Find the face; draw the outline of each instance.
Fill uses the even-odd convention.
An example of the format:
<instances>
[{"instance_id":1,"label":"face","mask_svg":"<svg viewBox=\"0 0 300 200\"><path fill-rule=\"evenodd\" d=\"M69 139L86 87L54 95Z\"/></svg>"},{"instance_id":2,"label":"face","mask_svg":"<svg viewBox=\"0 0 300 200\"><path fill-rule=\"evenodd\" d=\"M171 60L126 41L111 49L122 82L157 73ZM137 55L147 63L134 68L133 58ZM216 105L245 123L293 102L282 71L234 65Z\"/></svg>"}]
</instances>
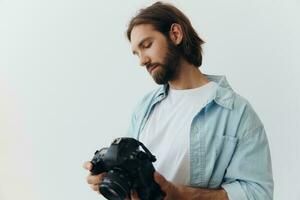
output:
<instances>
[{"instance_id":1,"label":"face","mask_svg":"<svg viewBox=\"0 0 300 200\"><path fill-rule=\"evenodd\" d=\"M135 54L139 57L141 66L145 66L147 70L157 84L165 84L169 81L176 79L178 72L180 60L180 53L177 46L168 38L167 38L161 33L153 29L153 26L148 24L142 24L134 27L131 32L131 44L134 55Z\"/></svg>"}]
</instances>

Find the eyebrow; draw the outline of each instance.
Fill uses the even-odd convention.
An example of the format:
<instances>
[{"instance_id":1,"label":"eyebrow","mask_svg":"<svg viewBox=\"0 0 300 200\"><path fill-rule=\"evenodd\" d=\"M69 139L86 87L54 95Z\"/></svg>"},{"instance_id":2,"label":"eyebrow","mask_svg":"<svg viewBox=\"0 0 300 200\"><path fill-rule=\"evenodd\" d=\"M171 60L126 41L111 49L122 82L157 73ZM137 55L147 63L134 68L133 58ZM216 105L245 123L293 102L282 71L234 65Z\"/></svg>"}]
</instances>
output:
<instances>
[{"instance_id":1,"label":"eyebrow","mask_svg":"<svg viewBox=\"0 0 300 200\"><path fill-rule=\"evenodd\" d=\"M153 39L153 37L147 37L143 39L139 42L138 47L139 49L145 41ZM136 51L132 51L132 52L134 56L137 52Z\"/></svg>"}]
</instances>

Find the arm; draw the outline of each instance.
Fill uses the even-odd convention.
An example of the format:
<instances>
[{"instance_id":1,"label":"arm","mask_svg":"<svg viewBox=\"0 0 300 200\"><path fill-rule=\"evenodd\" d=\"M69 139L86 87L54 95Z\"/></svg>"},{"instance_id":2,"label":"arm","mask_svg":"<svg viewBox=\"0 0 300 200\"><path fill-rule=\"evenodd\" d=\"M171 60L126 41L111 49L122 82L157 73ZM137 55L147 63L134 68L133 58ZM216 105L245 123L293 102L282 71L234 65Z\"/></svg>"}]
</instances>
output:
<instances>
[{"instance_id":1,"label":"arm","mask_svg":"<svg viewBox=\"0 0 300 200\"><path fill-rule=\"evenodd\" d=\"M165 200L228 200L228 198L225 190L223 189L207 189L197 188L182 186L177 186L168 181L161 175L157 172L155 172L154 176L155 180L160 186L162 190L166 195L164 199ZM138 194L134 193L133 192L131 199L134 200L139 200Z\"/></svg>"},{"instance_id":2,"label":"arm","mask_svg":"<svg viewBox=\"0 0 300 200\"><path fill-rule=\"evenodd\" d=\"M197 188L181 186L179 188L178 186L179 193L181 197L180 200L228 200L227 194L225 190L223 189L207 189Z\"/></svg>"},{"instance_id":3,"label":"arm","mask_svg":"<svg viewBox=\"0 0 300 200\"><path fill-rule=\"evenodd\" d=\"M273 200L273 183L271 161L269 147L267 139L264 128L261 126L254 129L248 131L243 137L239 139L235 152L229 165L224 176L223 182L221 186L227 193L230 200L246 200L250 199L257 200Z\"/></svg>"}]
</instances>

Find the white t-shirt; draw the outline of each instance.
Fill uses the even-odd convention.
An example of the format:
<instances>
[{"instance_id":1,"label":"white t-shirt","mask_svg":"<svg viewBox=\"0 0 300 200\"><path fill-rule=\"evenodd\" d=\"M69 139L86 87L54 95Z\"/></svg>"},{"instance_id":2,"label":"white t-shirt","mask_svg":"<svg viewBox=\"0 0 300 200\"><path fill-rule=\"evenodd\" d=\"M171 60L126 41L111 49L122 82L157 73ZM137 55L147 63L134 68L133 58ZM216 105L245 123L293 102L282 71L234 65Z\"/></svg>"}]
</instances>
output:
<instances>
[{"instance_id":1,"label":"white t-shirt","mask_svg":"<svg viewBox=\"0 0 300 200\"><path fill-rule=\"evenodd\" d=\"M214 82L210 82L202 86L197 88L182 90L169 89L169 93L165 99L157 104L154 108L140 135L139 140L150 150L152 154L156 156L157 161L153 163L156 170L164 176L168 180L176 184L188 185L190 180L190 174L189 176L190 169L189 146L190 128L192 120L197 113L203 108L212 97L218 85Z\"/></svg>"}]
</instances>

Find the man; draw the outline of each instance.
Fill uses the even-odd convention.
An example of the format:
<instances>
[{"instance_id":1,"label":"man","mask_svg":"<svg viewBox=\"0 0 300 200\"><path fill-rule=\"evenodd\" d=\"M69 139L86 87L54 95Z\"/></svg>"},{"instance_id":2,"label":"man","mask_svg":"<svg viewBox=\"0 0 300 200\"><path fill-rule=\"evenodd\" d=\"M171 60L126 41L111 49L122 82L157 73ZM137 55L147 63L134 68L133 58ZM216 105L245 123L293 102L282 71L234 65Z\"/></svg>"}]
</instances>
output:
<instances>
[{"instance_id":1,"label":"man","mask_svg":"<svg viewBox=\"0 0 300 200\"><path fill-rule=\"evenodd\" d=\"M263 125L248 102L232 90L225 77L202 74L198 68L202 63L202 50L201 46L204 42L198 36L188 19L180 10L169 4L157 2L149 7L141 10L130 22L127 32L127 36L131 44L133 52L139 57L141 65L145 67L156 83L163 86L145 96L134 112L128 134L144 143L153 154L157 156L157 160L154 164L157 171L154 176L156 181L161 187L166 195L165 200L193 200L199 199L206 200L210 199L219 200L227 199L232 200L268 200L273 198L273 183L270 154L267 139ZM96 192L104 174L96 176L88 176L87 181ZM91 164L87 161L85 168L90 170ZM139 199L137 194L133 193L131 199Z\"/></svg>"}]
</instances>

